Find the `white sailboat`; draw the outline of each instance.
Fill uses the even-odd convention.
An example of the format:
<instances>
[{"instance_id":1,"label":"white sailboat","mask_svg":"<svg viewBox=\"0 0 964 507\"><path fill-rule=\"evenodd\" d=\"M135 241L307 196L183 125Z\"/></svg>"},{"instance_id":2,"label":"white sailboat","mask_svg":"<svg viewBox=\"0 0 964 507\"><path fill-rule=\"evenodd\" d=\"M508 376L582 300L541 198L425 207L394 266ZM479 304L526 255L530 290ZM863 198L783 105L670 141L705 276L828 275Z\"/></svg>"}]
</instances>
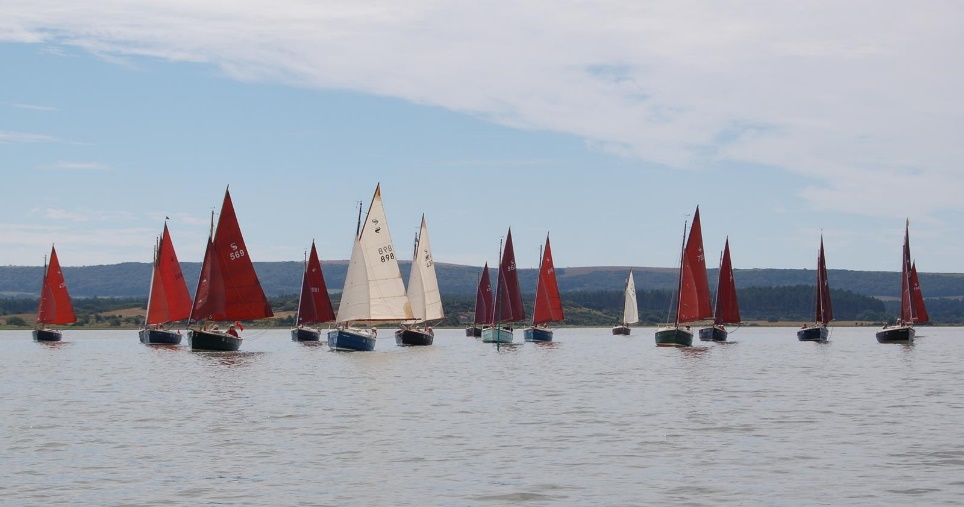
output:
<instances>
[{"instance_id":1,"label":"white sailboat","mask_svg":"<svg viewBox=\"0 0 964 507\"><path fill-rule=\"evenodd\" d=\"M395 332L396 344L400 346L417 345L432 345L434 338L434 332L427 323L434 321L439 321L445 318L432 255L430 242L425 219L423 215L413 257L408 286L408 296L415 322L411 325L404 324ZM418 328L418 324L422 324L422 329Z\"/></svg>"},{"instance_id":2,"label":"white sailboat","mask_svg":"<svg viewBox=\"0 0 964 507\"><path fill-rule=\"evenodd\" d=\"M628 325L639 322L638 309L635 286L632 270L631 269L624 290L624 305L622 318L620 324L616 325L612 328L613 335L630 335L630 326Z\"/></svg>"},{"instance_id":3,"label":"white sailboat","mask_svg":"<svg viewBox=\"0 0 964 507\"><path fill-rule=\"evenodd\" d=\"M376 328L353 327L353 324L372 325L381 322L414 321L411 307L402 279L390 234L379 185L372 199L364 224L360 222L361 209L359 209L359 223L343 291L336 318L337 328L328 333L328 346L334 350L369 351L375 349Z\"/></svg>"}]
</instances>

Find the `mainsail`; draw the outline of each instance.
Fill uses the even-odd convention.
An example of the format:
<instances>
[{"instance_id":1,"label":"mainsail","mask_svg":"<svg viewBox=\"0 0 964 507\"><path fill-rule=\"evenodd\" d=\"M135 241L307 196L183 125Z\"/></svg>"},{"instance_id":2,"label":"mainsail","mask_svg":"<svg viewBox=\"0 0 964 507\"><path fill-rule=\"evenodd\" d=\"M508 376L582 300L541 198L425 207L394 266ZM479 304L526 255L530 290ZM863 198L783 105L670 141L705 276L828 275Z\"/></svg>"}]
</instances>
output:
<instances>
[{"instance_id":1,"label":"mainsail","mask_svg":"<svg viewBox=\"0 0 964 507\"><path fill-rule=\"evenodd\" d=\"M682 258L680 288L678 304L677 322L682 323L713 318L713 312L708 285L699 213L699 208L697 207L692 225Z\"/></svg>"},{"instance_id":2,"label":"mainsail","mask_svg":"<svg viewBox=\"0 0 964 507\"><path fill-rule=\"evenodd\" d=\"M818 255L817 278L816 307L815 320L825 326L833 320L833 314L828 276L827 272L823 240L821 235L820 247Z\"/></svg>"},{"instance_id":3,"label":"mainsail","mask_svg":"<svg viewBox=\"0 0 964 507\"><path fill-rule=\"evenodd\" d=\"M639 322L638 307L634 280L632 271L630 271L626 284L624 292L624 308L622 321L623 325L627 325Z\"/></svg>"},{"instance_id":4,"label":"mainsail","mask_svg":"<svg viewBox=\"0 0 964 507\"><path fill-rule=\"evenodd\" d=\"M408 295L410 302L413 316L419 321L425 321L440 320L444 318L444 313L438 283L431 251L431 247L425 219L423 214L410 273L408 289Z\"/></svg>"},{"instance_id":5,"label":"mainsail","mask_svg":"<svg viewBox=\"0 0 964 507\"><path fill-rule=\"evenodd\" d=\"M304 273L297 315L297 325L302 325L310 323L320 323L333 321L335 317L333 308L331 303L315 245L313 240Z\"/></svg>"},{"instance_id":6,"label":"mainsail","mask_svg":"<svg viewBox=\"0 0 964 507\"><path fill-rule=\"evenodd\" d=\"M526 319L518 278L517 267L515 260L510 228L508 232L499 270L499 278L495 306L499 309L495 321L500 322L518 322Z\"/></svg>"},{"instance_id":7,"label":"mainsail","mask_svg":"<svg viewBox=\"0 0 964 507\"><path fill-rule=\"evenodd\" d=\"M476 297L476 307L475 311L474 324L494 324L494 309L491 282L490 280L489 269L486 262L479 280Z\"/></svg>"},{"instance_id":8,"label":"mainsail","mask_svg":"<svg viewBox=\"0 0 964 507\"><path fill-rule=\"evenodd\" d=\"M76 322L76 318L54 246L52 246L49 262L46 267L42 284L41 295L36 320L37 324L68 324Z\"/></svg>"},{"instance_id":9,"label":"mainsail","mask_svg":"<svg viewBox=\"0 0 964 507\"><path fill-rule=\"evenodd\" d=\"M727 238L721 262L714 315L714 324L718 325L741 322L741 318L739 308L736 289L734 280L729 247Z\"/></svg>"},{"instance_id":10,"label":"mainsail","mask_svg":"<svg viewBox=\"0 0 964 507\"><path fill-rule=\"evenodd\" d=\"M156 248L151 285L147 306L146 325L157 325L186 319L191 316L192 302L170 235L166 222L163 231Z\"/></svg>"},{"instance_id":11,"label":"mainsail","mask_svg":"<svg viewBox=\"0 0 964 507\"><path fill-rule=\"evenodd\" d=\"M565 320L564 314L554 268L548 234L541 262L533 313L533 324L536 325Z\"/></svg>"}]
</instances>

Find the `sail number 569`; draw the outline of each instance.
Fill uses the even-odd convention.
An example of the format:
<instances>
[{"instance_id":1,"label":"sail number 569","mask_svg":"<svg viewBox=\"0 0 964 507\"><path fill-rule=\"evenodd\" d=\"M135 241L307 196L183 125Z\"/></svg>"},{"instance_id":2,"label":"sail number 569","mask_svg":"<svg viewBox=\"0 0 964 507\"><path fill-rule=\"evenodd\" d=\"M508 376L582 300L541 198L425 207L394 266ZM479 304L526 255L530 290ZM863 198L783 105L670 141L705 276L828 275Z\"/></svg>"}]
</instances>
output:
<instances>
[{"instance_id":1,"label":"sail number 569","mask_svg":"<svg viewBox=\"0 0 964 507\"><path fill-rule=\"evenodd\" d=\"M245 256L245 250L241 249L240 249L235 252L230 252L229 255L229 259L232 261L239 259Z\"/></svg>"}]
</instances>

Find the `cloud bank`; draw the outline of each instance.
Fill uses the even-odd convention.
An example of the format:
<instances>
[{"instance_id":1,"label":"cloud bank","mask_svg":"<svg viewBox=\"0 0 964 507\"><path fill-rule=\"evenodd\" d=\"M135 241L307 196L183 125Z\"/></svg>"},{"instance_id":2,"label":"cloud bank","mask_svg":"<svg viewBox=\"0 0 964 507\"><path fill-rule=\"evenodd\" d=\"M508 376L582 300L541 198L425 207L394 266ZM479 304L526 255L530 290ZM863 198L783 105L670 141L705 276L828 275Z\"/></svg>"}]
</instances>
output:
<instances>
[{"instance_id":1,"label":"cloud bank","mask_svg":"<svg viewBox=\"0 0 964 507\"><path fill-rule=\"evenodd\" d=\"M463 112L516 128L564 132L585 138L594 148L683 170L723 170L731 164L751 164L791 173L805 182L798 192L816 208L883 216L908 212L876 197L898 189L928 197L914 204L917 214L958 206L954 190L964 185L958 165L964 157L964 103L957 97L963 86L964 2L934 0L923 4L890 0L782 2L754 1L533 1L449 2L431 0L388 2L281 0L270 2L213 0L113 1L8 0L0 4L0 41L79 47L116 62L141 56L213 65L234 79L276 82L389 96ZM0 142L28 142L23 135L0 131Z\"/></svg>"}]
</instances>

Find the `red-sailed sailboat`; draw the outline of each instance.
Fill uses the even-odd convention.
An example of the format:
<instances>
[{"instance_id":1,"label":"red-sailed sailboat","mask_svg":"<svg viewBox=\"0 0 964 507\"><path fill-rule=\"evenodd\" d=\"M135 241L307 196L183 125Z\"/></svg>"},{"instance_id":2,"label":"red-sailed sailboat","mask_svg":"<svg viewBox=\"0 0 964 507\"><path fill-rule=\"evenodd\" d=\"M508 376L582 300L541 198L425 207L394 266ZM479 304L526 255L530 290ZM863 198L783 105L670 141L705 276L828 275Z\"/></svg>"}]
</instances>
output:
<instances>
[{"instance_id":1,"label":"red-sailed sailboat","mask_svg":"<svg viewBox=\"0 0 964 507\"><path fill-rule=\"evenodd\" d=\"M693 334L689 326L680 327L680 324L713 318L713 312L708 285L699 214L699 208L697 207L688 239L682 247L681 261L676 306L676 318L674 323L657 328L655 335L657 346L687 347L692 345ZM686 227L684 223L684 237Z\"/></svg>"},{"instance_id":2,"label":"red-sailed sailboat","mask_svg":"<svg viewBox=\"0 0 964 507\"><path fill-rule=\"evenodd\" d=\"M492 289L490 280L489 269L486 262L479 278L479 282L477 288L475 314L472 326L467 327L465 331L467 337L481 337L483 326L492 324L492 318L494 314L493 309Z\"/></svg>"},{"instance_id":3,"label":"red-sailed sailboat","mask_svg":"<svg viewBox=\"0 0 964 507\"><path fill-rule=\"evenodd\" d=\"M815 304L815 325L809 327L805 325L797 332L798 340L803 341L825 342L829 340L830 331L827 326L833 319L833 313L822 235L818 254Z\"/></svg>"},{"instance_id":4,"label":"red-sailed sailboat","mask_svg":"<svg viewBox=\"0 0 964 507\"><path fill-rule=\"evenodd\" d=\"M909 243L909 219L905 226L905 234L902 259L901 286L901 302L899 318L895 324L891 326L885 325L883 329L876 333L876 338L879 343L910 343L914 341L916 332L913 326L917 323L928 322L928 317L916 273L916 264L911 258Z\"/></svg>"},{"instance_id":5,"label":"red-sailed sailboat","mask_svg":"<svg viewBox=\"0 0 964 507\"><path fill-rule=\"evenodd\" d=\"M192 301L165 221L162 233L155 246L154 263L145 321L145 328L139 331L140 341L145 344L158 344L175 345L181 343L182 335L178 330L163 329L165 325L188 318L191 313Z\"/></svg>"},{"instance_id":6,"label":"red-sailed sailboat","mask_svg":"<svg viewBox=\"0 0 964 507\"><path fill-rule=\"evenodd\" d=\"M45 261L45 265L40 298L33 337L34 341L49 342L61 341L62 337L61 331L47 327L51 324L58 325L70 324L76 322L76 318L68 291L54 246L52 246L49 263Z\"/></svg>"},{"instance_id":7,"label":"red-sailed sailboat","mask_svg":"<svg viewBox=\"0 0 964 507\"><path fill-rule=\"evenodd\" d=\"M532 326L524 329L524 339L528 342L547 342L553 340L553 331L546 325L550 322L559 322L565 319L553 263L548 234L540 263L535 302L534 302Z\"/></svg>"},{"instance_id":8,"label":"red-sailed sailboat","mask_svg":"<svg viewBox=\"0 0 964 507\"><path fill-rule=\"evenodd\" d=\"M226 190L217 227L209 237L189 322L205 322L204 326L188 331L188 342L193 350L234 351L239 349L242 341L238 332L243 329L238 321L259 319L273 316L272 310L262 289L245 244L228 190ZM226 330L220 330L216 324L208 326L217 321L236 321Z\"/></svg>"},{"instance_id":9,"label":"red-sailed sailboat","mask_svg":"<svg viewBox=\"0 0 964 507\"><path fill-rule=\"evenodd\" d=\"M714 322L713 326L699 329L699 337L701 341L725 342L729 336L724 324L739 324L741 320L728 242L727 238L721 259L714 314Z\"/></svg>"},{"instance_id":10,"label":"red-sailed sailboat","mask_svg":"<svg viewBox=\"0 0 964 507\"><path fill-rule=\"evenodd\" d=\"M296 328L291 330L291 337L293 341L305 341L316 342L320 340L321 333L319 329L311 327L311 324L334 322L335 314L331 303L314 241L311 246L310 253L306 259L305 268L296 319Z\"/></svg>"},{"instance_id":11,"label":"red-sailed sailboat","mask_svg":"<svg viewBox=\"0 0 964 507\"><path fill-rule=\"evenodd\" d=\"M493 305L494 315L491 320L492 325L482 328L482 342L487 343L511 343L513 339L513 331L511 326L502 326L503 323L521 322L526 319L518 277L510 228L507 235L504 249L501 253L499 275L495 300Z\"/></svg>"}]
</instances>

